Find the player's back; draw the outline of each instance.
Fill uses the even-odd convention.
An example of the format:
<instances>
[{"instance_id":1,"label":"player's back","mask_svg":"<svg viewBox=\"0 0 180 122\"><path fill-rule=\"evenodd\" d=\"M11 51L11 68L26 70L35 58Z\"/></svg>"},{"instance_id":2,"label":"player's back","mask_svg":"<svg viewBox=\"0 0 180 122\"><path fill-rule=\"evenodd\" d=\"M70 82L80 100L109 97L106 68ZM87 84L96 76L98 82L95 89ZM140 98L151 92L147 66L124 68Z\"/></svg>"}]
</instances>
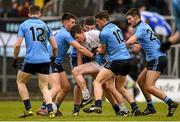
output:
<instances>
[{"instance_id":1,"label":"player's back","mask_svg":"<svg viewBox=\"0 0 180 122\"><path fill-rule=\"evenodd\" d=\"M115 60L130 59L130 55L128 50L127 49L126 45L125 45L121 29L114 24L113 23L109 23L105 25L102 30L100 34L100 39L101 43L106 45L106 51L108 60Z\"/></svg>"},{"instance_id":2,"label":"player's back","mask_svg":"<svg viewBox=\"0 0 180 122\"><path fill-rule=\"evenodd\" d=\"M26 48L26 53L24 61L28 63L40 63L49 62L49 56L47 48L47 43L50 37L53 36L52 32L48 26L41 20L37 18L32 18L25 21L21 24L19 29L18 36L23 37L25 38Z\"/></svg>"},{"instance_id":3,"label":"player's back","mask_svg":"<svg viewBox=\"0 0 180 122\"><path fill-rule=\"evenodd\" d=\"M137 37L139 43L140 43L146 54L146 60L149 61L160 56L165 56L165 53L161 52L159 48L160 48L160 43L161 43L159 39L157 38L149 25L141 21L136 27L135 30L135 34Z\"/></svg>"}]
</instances>

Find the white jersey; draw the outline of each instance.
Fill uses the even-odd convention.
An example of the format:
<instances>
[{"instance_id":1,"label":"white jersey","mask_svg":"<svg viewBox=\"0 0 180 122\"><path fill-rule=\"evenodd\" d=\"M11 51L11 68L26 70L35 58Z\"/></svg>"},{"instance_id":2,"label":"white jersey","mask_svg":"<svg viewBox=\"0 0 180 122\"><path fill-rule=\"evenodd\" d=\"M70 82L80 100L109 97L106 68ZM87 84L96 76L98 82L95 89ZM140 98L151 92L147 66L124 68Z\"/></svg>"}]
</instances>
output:
<instances>
[{"instance_id":1,"label":"white jersey","mask_svg":"<svg viewBox=\"0 0 180 122\"><path fill-rule=\"evenodd\" d=\"M86 40L85 38L86 41L84 43L80 43L89 50L92 51L93 48L96 48L100 46L100 42L99 37L100 31L96 30L92 30L84 33L85 35Z\"/></svg>"}]
</instances>

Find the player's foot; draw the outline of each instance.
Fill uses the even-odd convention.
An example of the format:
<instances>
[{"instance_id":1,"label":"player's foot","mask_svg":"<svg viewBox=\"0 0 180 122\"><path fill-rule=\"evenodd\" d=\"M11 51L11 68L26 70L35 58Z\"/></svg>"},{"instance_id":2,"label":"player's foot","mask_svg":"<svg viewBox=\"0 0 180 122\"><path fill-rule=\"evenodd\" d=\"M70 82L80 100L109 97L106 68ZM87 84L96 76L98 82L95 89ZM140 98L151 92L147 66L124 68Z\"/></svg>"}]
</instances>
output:
<instances>
[{"instance_id":1,"label":"player's foot","mask_svg":"<svg viewBox=\"0 0 180 122\"><path fill-rule=\"evenodd\" d=\"M27 111L23 111L25 112L23 114L18 117L20 118L25 118L29 116L33 116L33 114L34 114L32 110L31 109Z\"/></svg>"},{"instance_id":2,"label":"player's foot","mask_svg":"<svg viewBox=\"0 0 180 122\"><path fill-rule=\"evenodd\" d=\"M173 116L173 115L175 111L178 106L178 103L173 102L170 106L169 105L167 117L169 117Z\"/></svg>"},{"instance_id":3,"label":"player's foot","mask_svg":"<svg viewBox=\"0 0 180 122\"><path fill-rule=\"evenodd\" d=\"M155 108L153 107L147 107L142 114L144 115L155 114L156 112Z\"/></svg>"},{"instance_id":4,"label":"player's foot","mask_svg":"<svg viewBox=\"0 0 180 122\"><path fill-rule=\"evenodd\" d=\"M121 116L129 116L129 111L120 111L116 112L116 115Z\"/></svg>"},{"instance_id":5,"label":"player's foot","mask_svg":"<svg viewBox=\"0 0 180 122\"><path fill-rule=\"evenodd\" d=\"M79 116L79 110L73 110L72 116Z\"/></svg>"},{"instance_id":6,"label":"player's foot","mask_svg":"<svg viewBox=\"0 0 180 122\"><path fill-rule=\"evenodd\" d=\"M142 116L143 115L139 108L135 108L137 109L132 110L131 115L132 116Z\"/></svg>"},{"instance_id":7,"label":"player's foot","mask_svg":"<svg viewBox=\"0 0 180 122\"><path fill-rule=\"evenodd\" d=\"M82 99L80 106L80 108L81 108L87 105L92 102L92 98L91 97L87 99Z\"/></svg>"},{"instance_id":8,"label":"player's foot","mask_svg":"<svg viewBox=\"0 0 180 122\"><path fill-rule=\"evenodd\" d=\"M80 108L78 107L74 107L74 109L72 115L73 116L79 116L79 112Z\"/></svg>"},{"instance_id":9,"label":"player's foot","mask_svg":"<svg viewBox=\"0 0 180 122\"><path fill-rule=\"evenodd\" d=\"M59 117L63 115L61 111L60 113L60 110L56 110L58 111L55 113L55 116L59 116Z\"/></svg>"},{"instance_id":10,"label":"player's foot","mask_svg":"<svg viewBox=\"0 0 180 122\"><path fill-rule=\"evenodd\" d=\"M94 111L89 108L85 108L82 110L86 113L92 113ZM95 107L95 105L91 105L91 107Z\"/></svg>"},{"instance_id":11,"label":"player's foot","mask_svg":"<svg viewBox=\"0 0 180 122\"><path fill-rule=\"evenodd\" d=\"M100 107L98 107L94 105L93 104L90 108L86 108L86 110L84 110L83 108L84 113L86 111L86 113L90 113L94 112L99 114L102 113L102 108Z\"/></svg>"},{"instance_id":12,"label":"player's foot","mask_svg":"<svg viewBox=\"0 0 180 122\"><path fill-rule=\"evenodd\" d=\"M48 112L47 109L45 109L39 108L36 113L37 115L44 116L48 116Z\"/></svg>"}]
</instances>

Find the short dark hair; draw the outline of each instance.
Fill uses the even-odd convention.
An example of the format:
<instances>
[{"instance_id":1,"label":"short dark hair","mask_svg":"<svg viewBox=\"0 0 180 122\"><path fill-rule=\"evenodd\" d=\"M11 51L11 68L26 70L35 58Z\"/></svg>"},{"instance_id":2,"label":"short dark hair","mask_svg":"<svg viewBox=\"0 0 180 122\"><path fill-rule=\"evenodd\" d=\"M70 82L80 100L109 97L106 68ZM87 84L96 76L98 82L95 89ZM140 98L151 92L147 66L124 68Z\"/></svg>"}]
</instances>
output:
<instances>
[{"instance_id":1,"label":"short dark hair","mask_svg":"<svg viewBox=\"0 0 180 122\"><path fill-rule=\"evenodd\" d=\"M97 19L101 19L99 20L103 19L106 19L108 21L109 20L109 16L108 11L104 10L105 11L102 11L96 14L95 17Z\"/></svg>"},{"instance_id":2,"label":"short dark hair","mask_svg":"<svg viewBox=\"0 0 180 122\"><path fill-rule=\"evenodd\" d=\"M95 23L95 21L93 17L86 17L84 20L84 25L94 25Z\"/></svg>"},{"instance_id":3,"label":"short dark hair","mask_svg":"<svg viewBox=\"0 0 180 122\"><path fill-rule=\"evenodd\" d=\"M62 21L71 19L72 18L76 20L76 16L75 16L72 14L67 12L63 14L61 18Z\"/></svg>"},{"instance_id":4,"label":"short dark hair","mask_svg":"<svg viewBox=\"0 0 180 122\"><path fill-rule=\"evenodd\" d=\"M135 8L133 8L129 10L128 11L126 14L126 16L130 15L134 17L137 16L140 18L141 18L141 16L139 10Z\"/></svg>"},{"instance_id":5,"label":"short dark hair","mask_svg":"<svg viewBox=\"0 0 180 122\"><path fill-rule=\"evenodd\" d=\"M82 27L78 24L74 25L71 29L70 32L73 38L75 38L75 34L77 34L78 32L78 34L82 32Z\"/></svg>"},{"instance_id":6,"label":"short dark hair","mask_svg":"<svg viewBox=\"0 0 180 122\"><path fill-rule=\"evenodd\" d=\"M39 6L35 5L31 5L29 8L29 14L34 14L32 15L37 14L41 11L41 10Z\"/></svg>"}]
</instances>

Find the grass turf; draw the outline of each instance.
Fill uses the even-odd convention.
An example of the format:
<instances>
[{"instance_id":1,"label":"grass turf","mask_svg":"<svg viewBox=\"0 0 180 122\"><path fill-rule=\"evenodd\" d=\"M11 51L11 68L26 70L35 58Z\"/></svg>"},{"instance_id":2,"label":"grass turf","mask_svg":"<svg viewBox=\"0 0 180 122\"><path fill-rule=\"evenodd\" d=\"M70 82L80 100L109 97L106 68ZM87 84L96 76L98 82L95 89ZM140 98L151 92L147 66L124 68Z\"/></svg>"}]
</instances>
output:
<instances>
[{"instance_id":1,"label":"grass turf","mask_svg":"<svg viewBox=\"0 0 180 122\"><path fill-rule=\"evenodd\" d=\"M63 116L61 117L52 118L37 116L35 113L33 116L25 118L18 118L18 115L22 113L24 109L24 106L22 102L18 101L0 101L0 121L180 121L180 107L178 108L177 109L173 117L166 117L166 116L168 109L167 105L163 103L155 103L155 108L156 106L157 113L152 115L146 116L136 117L132 116L126 117L116 116L110 104L111 103L103 102L103 110L102 114L98 114L98 115L95 113L87 114L82 111L81 109L80 114L78 117L74 117L70 114L72 114L73 102L71 101L64 101L62 105L61 106L61 111L63 112ZM31 103L33 108L34 114L38 108L41 104L41 102L39 101L32 101ZM144 110L146 106L146 104L144 103L138 103L139 107L140 105L141 110ZM130 106L128 105L127 105L129 109L130 111Z\"/></svg>"}]
</instances>

